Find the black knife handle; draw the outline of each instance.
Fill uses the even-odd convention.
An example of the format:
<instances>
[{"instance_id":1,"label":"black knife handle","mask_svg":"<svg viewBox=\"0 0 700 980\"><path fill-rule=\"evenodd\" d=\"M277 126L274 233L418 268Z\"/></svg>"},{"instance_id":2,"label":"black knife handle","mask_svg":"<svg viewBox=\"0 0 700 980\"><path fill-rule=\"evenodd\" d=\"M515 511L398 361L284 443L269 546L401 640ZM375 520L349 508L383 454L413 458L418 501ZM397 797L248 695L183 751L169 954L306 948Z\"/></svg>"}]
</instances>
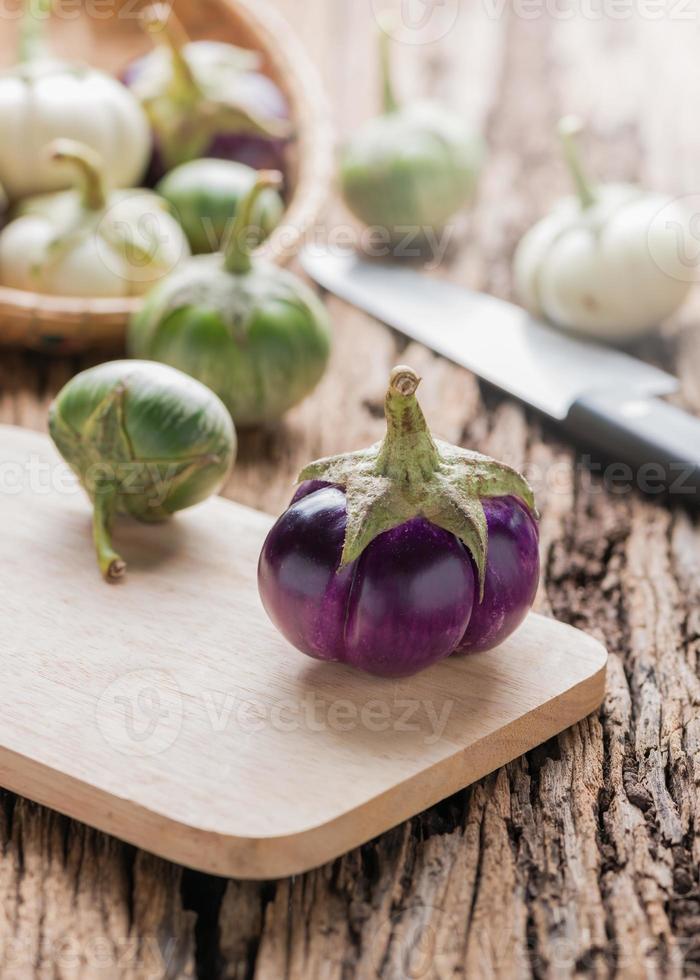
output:
<instances>
[{"instance_id":1,"label":"black knife handle","mask_svg":"<svg viewBox=\"0 0 700 980\"><path fill-rule=\"evenodd\" d=\"M657 398L606 392L590 392L580 398L572 407L564 423L566 429L582 443L600 448L609 462L605 476L623 479L621 469L629 466L631 480L641 491L652 494L668 493L672 500L697 505L700 501L700 419L693 416ZM616 463L623 464L614 475L612 469Z\"/></svg>"}]
</instances>

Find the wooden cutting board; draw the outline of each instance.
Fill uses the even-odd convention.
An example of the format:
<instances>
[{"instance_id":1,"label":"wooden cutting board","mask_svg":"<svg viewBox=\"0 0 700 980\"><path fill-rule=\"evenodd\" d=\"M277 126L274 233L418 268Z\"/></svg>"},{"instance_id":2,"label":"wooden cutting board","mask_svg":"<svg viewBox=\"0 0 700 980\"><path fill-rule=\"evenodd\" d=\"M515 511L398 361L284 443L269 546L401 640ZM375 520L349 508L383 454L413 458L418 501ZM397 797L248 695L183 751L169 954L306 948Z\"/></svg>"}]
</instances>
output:
<instances>
[{"instance_id":1,"label":"wooden cutting board","mask_svg":"<svg viewBox=\"0 0 700 980\"><path fill-rule=\"evenodd\" d=\"M125 521L115 537L130 567L122 585L103 584L93 558L88 502L47 438L18 428L0 426L0 606L4 615L0 637L0 785L169 859L209 872L245 878L278 877L319 865L415 814L566 728L596 708L603 697L607 653L596 640L570 627L534 614L498 651L445 661L415 677L399 681L374 679L344 667L314 662L293 650L268 622L255 587L257 557L272 518L216 498L156 528Z\"/></svg>"}]
</instances>

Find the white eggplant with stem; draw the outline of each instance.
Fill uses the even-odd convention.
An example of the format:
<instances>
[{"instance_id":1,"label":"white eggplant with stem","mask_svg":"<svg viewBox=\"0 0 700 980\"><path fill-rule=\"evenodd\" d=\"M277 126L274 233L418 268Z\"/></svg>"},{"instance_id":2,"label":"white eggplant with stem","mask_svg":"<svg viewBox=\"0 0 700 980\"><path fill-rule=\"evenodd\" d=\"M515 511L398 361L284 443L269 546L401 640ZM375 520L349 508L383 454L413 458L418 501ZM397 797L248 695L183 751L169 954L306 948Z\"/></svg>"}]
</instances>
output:
<instances>
[{"instance_id":1,"label":"white eggplant with stem","mask_svg":"<svg viewBox=\"0 0 700 980\"><path fill-rule=\"evenodd\" d=\"M77 189L29 198L19 207L19 214L0 234L0 285L47 294L80 297L121 297L144 294L160 279L174 269L190 252L184 232L169 212L166 202L153 192L141 189L108 191L103 180L101 159L89 147L71 140L55 140L44 154L54 163L70 166L77 178Z\"/></svg>"},{"instance_id":2,"label":"white eggplant with stem","mask_svg":"<svg viewBox=\"0 0 700 980\"><path fill-rule=\"evenodd\" d=\"M650 332L680 307L689 291L694 274L687 257L693 253L689 215L670 196L647 191L633 184L590 184L581 164L575 140L582 126L576 117L565 117L559 126L565 156L576 188L576 196L563 199L525 234L517 249L514 262L515 281L520 300L533 315L546 319L563 329L614 342L624 342Z\"/></svg>"},{"instance_id":3,"label":"white eggplant with stem","mask_svg":"<svg viewBox=\"0 0 700 980\"><path fill-rule=\"evenodd\" d=\"M11 199L65 188L70 183L70 171L52 166L41 151L53 139L67 137L84 143L99 153L105 162L105 178L112 187L128 187L140 183L151 153L151 133L145 113L131 92L116 79L90 66L60 61L52 56L45 43L44 34L52 0L28 0L21 27L18 65L0 74L0 182Z\"/></svg>"}]
</instances>

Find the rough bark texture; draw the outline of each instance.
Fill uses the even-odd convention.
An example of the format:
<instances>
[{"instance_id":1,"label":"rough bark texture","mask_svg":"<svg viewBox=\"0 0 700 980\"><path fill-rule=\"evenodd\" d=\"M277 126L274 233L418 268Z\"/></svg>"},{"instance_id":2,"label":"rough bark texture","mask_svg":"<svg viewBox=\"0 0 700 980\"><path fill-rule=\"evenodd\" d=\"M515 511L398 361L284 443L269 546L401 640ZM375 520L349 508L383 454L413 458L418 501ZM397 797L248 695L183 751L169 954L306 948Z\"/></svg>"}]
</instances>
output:
<instances>
[{"instance_id":1,"label":"rough bark texture","mask_svg":"<svg viewBox=\"0 0 700 980\"><path fill-rule=\"evenodd\" d=\"M611 651L607 699L600 713L440 805L327 867L296 879L262 884L219 881L167 864L8 794L0 797L0 974L5 978L171 977L277 978L534 977L675 977L700 974L699 795L700 528L687 514L629 494L607 492L554 430L477 383L473 377L331 298L336 334L332 368L317 392L276 431L244 435L241 458L228 492L235 499L275 512L284 507L296 469L309 458L362 446L382 432L380 405L388 369L399 357L423 372L422 404L437 433L528 468L540 495L545 576L538 607L599 637ZM697 39L678 5L655 20L574 15L558 4L559 16L517 17L495 3L466 5L453 0L457 21L439 44L396 46L398 86L408 94L422 89L453 100L486 131L491 155L471 218L457 230L444 274L503 296L511 294L510 261L518 236L568 183L557 155L554 125L562 111L578 110L591 122L585 148L591 166L612 178L637 179L682 195L695 190L700 157L696 107L700 90ZM371 63L372 6L368 0L279 0L324 73L343 135L372 110L376 80ZM3 353L0 362L0 420L43 429L49 398L81 364ZM681 373L681 405L700 412L700 336L694 323L699 304L692 301L659 342L641 351Z\"/></svg>"}]
</instances>

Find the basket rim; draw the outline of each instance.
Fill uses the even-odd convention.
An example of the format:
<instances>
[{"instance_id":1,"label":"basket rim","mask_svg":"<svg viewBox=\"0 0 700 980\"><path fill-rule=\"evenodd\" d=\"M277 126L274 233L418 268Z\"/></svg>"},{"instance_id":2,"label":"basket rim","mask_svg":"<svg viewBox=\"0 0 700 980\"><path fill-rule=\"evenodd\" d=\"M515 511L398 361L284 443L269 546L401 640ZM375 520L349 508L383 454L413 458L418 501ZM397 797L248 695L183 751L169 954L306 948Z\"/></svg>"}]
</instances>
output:
<instances>
[{"instance_id":1,"label":"basket rim","mask_svg":"<svg viewBox=\"0 0 700 980\"><path fill-rule=\"evenodd\" d=\"M46 294L0 285L0 308L14 307L21 310L34 312L38 315L49 313L66 316L80 311L86 314L105 315L112 315L126 312L130 313L140 308L143 298L138 296L128 297L81 297Z\"/></svg>"}]
</instances>

